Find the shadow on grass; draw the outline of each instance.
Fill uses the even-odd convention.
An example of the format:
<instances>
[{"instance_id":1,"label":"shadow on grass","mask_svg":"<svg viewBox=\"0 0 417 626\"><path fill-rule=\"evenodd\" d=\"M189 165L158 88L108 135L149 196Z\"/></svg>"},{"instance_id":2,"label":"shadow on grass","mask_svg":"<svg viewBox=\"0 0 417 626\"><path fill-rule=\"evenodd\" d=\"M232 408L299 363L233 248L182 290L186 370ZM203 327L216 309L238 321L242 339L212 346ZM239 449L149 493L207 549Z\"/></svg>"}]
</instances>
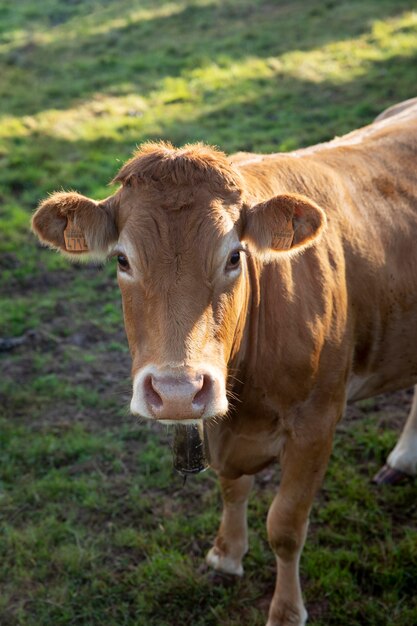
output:
<instances>
[{"instance_id":1,"label":"shadow on grass","mask_svg":"<svg viewBox=\"0 0 417 626\"><path fill-rule=\"evenodd\" d=\"M178 143L189 141L189 135L217 144L226 149L261 152L286 151L332 139L336 135L340 136L373 121L378 114L393 104L415 96L415 87L413 81L417 60L417 54L412 56L397 56L387 61L370 63L365 73L351 81L341 82L325 81L318 84L278 74L272 79L251 80L246 91L252 96L242 98L239 102L216 108L201 115L197 113L187 126L186 133L176 124L166 127L164 135ZM219 125L219 119L225 122Z\"/></svg>"},{"instance_id":2,"label":"shadow on grass","mask_svg":"<svg viewBox=\"0 0 417 626\"><path fill-rule=\"evenodd\" d=\"M249 57L264 58L278 56L292 50L308 50L329 43L357 37L369 31L373 21L399 15L411 7L409 2L376 1L340 3L329 0L321 4L303 1L272 3L266 0L204 4L192 3L173 5L171 13L157 16L159 11L171 3L148 4L155 9L157 17L135 18L135 13L144 4L106 2L104 8L110 12L108 30L104 32L85 32L81 24L87 10L83 3L72 3L64 8L61 21L55 9L37 13L29 0L26 13L22 11L21 23L15 25L28 30L23 42L7 50L0 57L2 65L2 112L13 115L27 115L51 108L65 108L98 92L106 92L118 95L133 91L145 95L154 90L164 77L177 77L186 71L216 63L224 66ZM42 32L52 33L52 41L42 43ZM31 7L39 21L31 25ZM98 26L103 18L96 8ZM61 23L68 29L60 31Z\"/></svg>"},{"instance_id":3,"label":"shadow on grass","mask_svg":"<svg viewBox=\"0 0 417 626\"><path fill-rule=\"evenodd\" d=\"M417 61L417 56L398 56L388 61L369 64L366 73L349 82L342 83L325 81L319 85L277 73L273 78L249 79L239 84L239 90L243 95L239 102L211 107L202 113L197 109L185 119L174 117L160 122L161 133L151 134L141 120L133 120L127 129L122 118L117 129L120 139L99 138L94 141L68 141L37 131L25 137L11 138L8 142L8 154L4 159L3 183L5 196L9 195L22 206L32 209L42 196L56 188L75 188L82 193L105 197L109 192L107 185L136 144L149 139L167 138L177 144L199 140L218 145L226 151L249 150L264 152L294 149L307 144L331 139L335 134L342 134L370 121L388 105L414 96L413 78ZM233 102L233 92L224 89L222 102Z\"/></svg>"}]
</instances>

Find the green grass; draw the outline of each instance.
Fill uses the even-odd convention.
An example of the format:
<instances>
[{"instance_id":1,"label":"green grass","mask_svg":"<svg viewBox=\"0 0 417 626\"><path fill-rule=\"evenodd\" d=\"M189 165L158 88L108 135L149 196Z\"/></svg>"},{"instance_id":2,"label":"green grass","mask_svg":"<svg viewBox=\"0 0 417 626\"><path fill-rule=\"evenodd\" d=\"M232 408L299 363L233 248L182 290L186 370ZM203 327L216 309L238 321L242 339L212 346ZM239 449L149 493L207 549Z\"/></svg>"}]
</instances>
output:
<instances>
[{"instance_id":1,"label":"green grass","mask_svg":"<svg viewBox=\"0 0 417 626\"><path fill-rule=\"evenodd\" d=\"M28 228L30 215L39 200L54 189L74 189L100 199L111 192L108 183L138 142L163 137L177 144L201 139L230 152L238 150L282 151L329 139L368 122L388 105L416 95L417 19L414 2L399 0L280 0L100 0L0 2L0 337L24 337L24 344L0 355L0 620L1 626L186 626L262 626L274 584L275 562L266 540L265 517L279 479L259 480L249 508L251 550L245 560L245 578L216 585L200 564L218 525L220 502L215 478L210 472L187 481L185 487L171 469L170 434L136 422L128 415L129 363L114 267L70 266L62 257L38 247ZM394 443L410 397L402 394L380 401L363 402L340 429L326 480L313 510L309 536L302 560L303 587L312 626L409 626L417 622L417 514L414 483L395 489L375 489L369 481Z\"/></svg>"}]
</instances>

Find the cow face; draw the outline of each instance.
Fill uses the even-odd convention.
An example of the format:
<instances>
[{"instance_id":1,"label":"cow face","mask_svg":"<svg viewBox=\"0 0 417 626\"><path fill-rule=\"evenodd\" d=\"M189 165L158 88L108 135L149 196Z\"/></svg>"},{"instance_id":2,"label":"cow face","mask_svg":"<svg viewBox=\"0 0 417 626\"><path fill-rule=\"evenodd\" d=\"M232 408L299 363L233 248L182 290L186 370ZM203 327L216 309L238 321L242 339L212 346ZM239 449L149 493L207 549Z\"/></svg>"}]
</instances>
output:
<instances>
[{"instance_id":1,"label":"cow face","mask_svg":"<svg viewBox=\"0 0 417 626\"><path fill-rule=\"evenodd\" d=\"M41 204L33 219L33 229L43 241L71 256L110 254L117 257L119 286L122 294L125 325L132 358L133 391L131 409L134 414L164 422L197 420L223 415L228 411L227 388L228 365L241 348L245 333L250 292L247 255L274 256L307 246L317 235L324 225L323 211L306 199L298 196L277 196L261 204L249 206L245 200L244 182L222 154L208 147L197 145L177 150L165 144L148 144L121 169L115 180L122 185L115 195L99 203L75 194L56 194Z\"/></svg>"},{"instance_id":2,"label":"cow face","mask_svg":"<svg viewBox=\"0 0 417 626\"><path fill-rule=\"evenodd\" d=\"M227 410L225 382L228 362L233 348L234 334L231 330L237 327L244 303L245 262L244 249L235 226L239 213L232 199L221 200L202 187L195 196L188 187L180 193L133 181L120 193L120 236L114 251L118 260L118 279L122 295L126 330L133 360L133 394L131 409L133 413L162 420L190 420L224 414Z\"/></svg>"}]
</instances>

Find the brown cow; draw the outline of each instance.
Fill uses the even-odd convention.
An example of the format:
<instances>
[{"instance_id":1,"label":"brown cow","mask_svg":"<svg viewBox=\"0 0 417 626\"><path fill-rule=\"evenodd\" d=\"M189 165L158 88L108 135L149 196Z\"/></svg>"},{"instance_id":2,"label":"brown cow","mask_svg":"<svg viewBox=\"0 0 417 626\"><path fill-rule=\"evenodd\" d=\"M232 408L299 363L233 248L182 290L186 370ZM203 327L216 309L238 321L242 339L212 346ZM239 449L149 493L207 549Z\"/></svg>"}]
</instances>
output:
<instances>
[{"instance_id":1,"label":"brown cow","mask_svg":"<svg viewBox=\"0 0 417 626\"><path fill-rule=\"evenodd\" d=\"M133 362L132 413L163 422L206 422L212 465L220 477L224 507L219 533L206 559L215 569L242 575L242 559L247 550L246 505L254 474L279 457L282 469L282 482L267 516L268 539L277 558L278 574L267 626L304 624L307 616L301 594L298 566L313 498L326 471L335 428L348 402L417 383L417 100L389 111L375 123L334 141L288 154L259 155L241 154L228 159L216 149L198 144L176 149L165 143L146 143L115 177L121 188L113 195L100 203L74 193L56 193L42 203L33 217L33 229L43 242L75 258L88 252L94 256L117 254L126 329ZM416 401L399 442L389 457L382 481L417 472L417 406Z\"/></svg>"}]
</instances>

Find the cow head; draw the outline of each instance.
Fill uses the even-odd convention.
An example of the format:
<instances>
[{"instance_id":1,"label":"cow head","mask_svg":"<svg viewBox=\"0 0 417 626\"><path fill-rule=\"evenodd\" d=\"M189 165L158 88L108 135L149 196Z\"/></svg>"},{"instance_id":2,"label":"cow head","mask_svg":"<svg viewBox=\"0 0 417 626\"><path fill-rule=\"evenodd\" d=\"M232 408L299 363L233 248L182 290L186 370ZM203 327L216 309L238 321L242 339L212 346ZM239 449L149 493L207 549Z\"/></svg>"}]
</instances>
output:
<instances>
[{"instance_id":1,"label":"cow head","mask_svg":"<svg viewBox=\"0 0 417 626\"><path fill-rule=\"evenodd\" d=\"M75 193L55 193L41 204L33 217L32 226L41 241L73 258L116 255L118 263L118 280L122 296L125 325L132 358L133 390L131 409L134 414L162 421L190 421L224 415L228 409L227 388L228 364L242 347L249 296L248 254L265 259L303 249L318 236L325 223L323 211L305 197L292 195L276 196L260 204L251 202L249 192L237 169L230 164L224 154L212 148L198 144L177 149L168 144L146 144L122 168L114 180L121 185L114 195L99 203Z\"/></svg>"}]
</instances>

